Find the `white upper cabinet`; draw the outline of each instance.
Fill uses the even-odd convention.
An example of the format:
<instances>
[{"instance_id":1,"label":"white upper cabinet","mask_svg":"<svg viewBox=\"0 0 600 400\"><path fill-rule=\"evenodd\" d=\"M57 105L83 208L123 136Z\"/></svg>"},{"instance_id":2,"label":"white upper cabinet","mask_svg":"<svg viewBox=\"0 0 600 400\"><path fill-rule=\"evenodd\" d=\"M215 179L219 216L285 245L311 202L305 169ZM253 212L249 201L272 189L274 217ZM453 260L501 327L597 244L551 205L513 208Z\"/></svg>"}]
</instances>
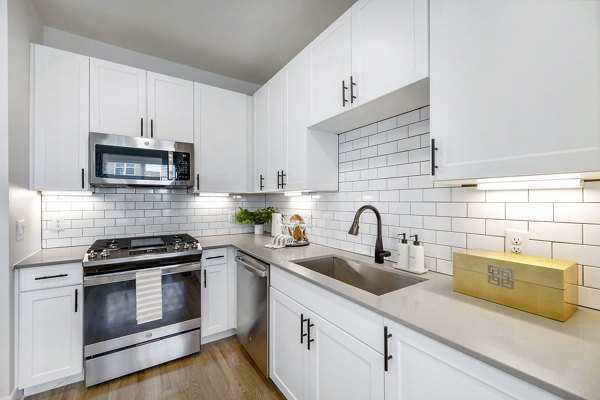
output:
<instances>
[{"instance_id":1,"label":"white upper cabinet","mask_svg":"<svg viewBox=\"0 0 600 400\"><path fill-rule=\"evenodd\" d=\"M282 156L283 154L283 189L288 191L315 190L338 190L338 139L337 134L326 132L321 132L308 129L308 71L309 51L303 51L285 66L283 70L284 100L283 118L284 122Z\"/></svg>"},{"instance_id":2,"label":"white upper cabinet","mask_svg":"<svg viewBox=\"0 0 600 400\"><path fill-rule=\"evenodd\" d=\"M247 191L246 182L247 159L246 155L247 137L247 95L202 84L194 83L194 134L196 170L198 175L195 190L202 192L241 193Z\"/></svg>"},{"instance_id":3,"label":"white upper cabinet","mask_svg":"<svg viewBox=\"0 0 600 400\"><path fill-rule=\"evenodd\" d=\"M409 111L429 104L429 42L428 0L359 0L356 4L330 26L307 47L309 54L309 126L324 131L340 133Z\"/></svg>"},{"instance_id":4,"label":"white upper cabinet","mask_svg":"<svg viewBox=\"0 0 600 400\"><path fill-rule=\"evenodd\" d=\"M148 136L149 123L146 117L146 71L128 66L92 58L90 62L90 79L89 83L90 93L89 107L90 111L90 118L89 131L94 132L134 136Z\"/></svg>"},{"instance_id":5,"label":"white upper cabinet","mask_svg":"<svg viewBox=\"0 0 600 400\"><path fill-rule=\"evenodd\" d=\"M353 92L356 97L354 101L360 104L368 102L422 79L427 78L429 74L428 37L428 0L360 0L351 8L352 22L352 83L356 83Z\"/></svg>"},{"instance_id":6,"label":"white upper cabinet","mask_svg":"<svg viewBox=\"0 0 600 400\"><path fill-rule=\"evenodd\" d=\"M352 17L351 10L348 10L314 40L307 48L309 68L309 125L313 125L339 114L352 106L350 95L351 56L352 37L351 28Z\"/></svg>"},{"instance_id":7,"label":"white upper cabinet","mask_svg":"<svg viewBox=\"0 0 600 400\"><path fill-rule=\"evenodd\" d=\"M281 70L254 94L254 172L254 191L276 191L282 189L282 175L284 168L284 155L283 148L284 144L283 97L283 74Z\"/></svg>"},{"instance_id":8,"label":"white upper cabinet","mask_svg":"<svg viewBox=\"0 0 600 400\"><path fill-rule=\"evenodd\" d=\"M147 74L147 97L148 101L149 137L153 138L183 142L192 143L194 136L194 84L190 81L154 73L149 71Z\"/></svg>"},{"instance_id":9,"label":"white upper cabinet","mask_svg":"<svg viewBox=\"0 0 600 400\"><path fill-rule=\"evenodd\" d=\"M268 175L268 137L269 103L269 87L265 85L256 91L253 97L253 161L254 169L253 192L266 191L266 183Z\"/></svg>"},{"instance_id":10,"label":"white upper cabinet","mask_svg":"<svg viewBox=\"0 0 600 400\"><path fill-rule=\"evenodd\" d=\"M32 45L32 75L31 102L32 106L31 145L31 188L35 190L83 190L88 188L88 138L89 116L89 58L84 56L38 45Z\"/></svg>"},{"instance_id":11,"label":"white upper cabinet","mask_svg":"<svg viewBox=\"0 0 600 400\"><path fill-rule=\"evenodd\" d=\"M575 0L538 1L532 0L500 0L483 2L478 0L431 0L431 136L435 141L436 180L470 180L481 178L594 171L600 171L600 26L600 2Z\"/></svg>"}]
</instances>

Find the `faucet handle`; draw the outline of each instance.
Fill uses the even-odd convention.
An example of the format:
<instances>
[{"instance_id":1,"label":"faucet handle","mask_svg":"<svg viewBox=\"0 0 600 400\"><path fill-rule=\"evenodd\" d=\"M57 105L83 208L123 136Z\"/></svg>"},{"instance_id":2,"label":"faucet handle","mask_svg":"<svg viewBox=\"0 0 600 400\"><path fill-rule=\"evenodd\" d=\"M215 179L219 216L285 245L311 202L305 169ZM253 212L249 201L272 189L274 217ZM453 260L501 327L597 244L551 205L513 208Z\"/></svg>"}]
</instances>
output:
<instances>
[{"instance_id":1,"label":"faucet handle","mask_svg":"<svg viewBox=\"0 0 600 400\"><path fill-rule=\"evenodd\" d=\"M391 255L391 251L389 250L385 250L385 249L379 253L384 257L390 257Z\"/></svg>"}]
</instances>

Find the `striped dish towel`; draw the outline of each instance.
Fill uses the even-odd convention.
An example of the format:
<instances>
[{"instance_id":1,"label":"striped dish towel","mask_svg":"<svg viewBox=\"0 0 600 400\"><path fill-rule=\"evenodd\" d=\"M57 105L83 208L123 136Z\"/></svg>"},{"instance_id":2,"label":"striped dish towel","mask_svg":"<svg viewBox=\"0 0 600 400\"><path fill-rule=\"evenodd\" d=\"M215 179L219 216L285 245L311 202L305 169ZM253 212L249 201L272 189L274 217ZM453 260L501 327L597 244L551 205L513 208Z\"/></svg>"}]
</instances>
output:
<instances>
[{"instance_id":1,"label":"striped dish towel","mask_svg":"<svg viewBox=\"0 0 600 400\"><path fill-rule=\"evenodd\" d=\"M162 271L158 269L136 272L136 316L137 324L141 324L157 320L162 319Z\"/></svg>"},{"instance_id":2,"label":"striped dish towel","mask_svg":"<svg viewBox=\"0 0 600 400\"><path fill-rule=\"evenodd\" d=\"M263 245L263 247L268 248L277 249L285 247L289 245L293 244L293 239L291 236L287 235L280 234L275 236L270 244Z\"/></svg>"}]
</instances>

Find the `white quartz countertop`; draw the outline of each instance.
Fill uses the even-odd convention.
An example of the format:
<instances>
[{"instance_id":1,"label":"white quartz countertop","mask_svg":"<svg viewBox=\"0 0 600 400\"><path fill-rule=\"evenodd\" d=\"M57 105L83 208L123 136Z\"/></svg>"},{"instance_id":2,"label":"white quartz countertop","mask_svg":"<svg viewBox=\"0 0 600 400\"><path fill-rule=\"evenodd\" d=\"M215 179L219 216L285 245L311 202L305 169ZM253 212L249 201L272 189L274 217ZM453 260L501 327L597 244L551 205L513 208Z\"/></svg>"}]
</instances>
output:
<instances>
[{"instance_id":1,"label":"white quartz countertop","mask_svg":"<svg viewBox=\"0 0 600 400\"><path fill-rule=\"evenodd\" d=\"M563 323L457 293L452 291L452 277L431 272L422 275L427 281L379 296L345 284L291 262L295 260L323 255L334 254L372 264L373 258L314 244L304 247L287 248L274 250L261 247L272 240L269 236L246 234L236 235L201 237L197 238L204 249L231 246L285 270L395 321L563 398L572 399L600 399L600 311L580 308L569 320ZM82 258L86 248L41 250L18 264L15 268L67 262ZM391 264L386 263L386 267L391 268Z\"/></svg>"}]
</instances>

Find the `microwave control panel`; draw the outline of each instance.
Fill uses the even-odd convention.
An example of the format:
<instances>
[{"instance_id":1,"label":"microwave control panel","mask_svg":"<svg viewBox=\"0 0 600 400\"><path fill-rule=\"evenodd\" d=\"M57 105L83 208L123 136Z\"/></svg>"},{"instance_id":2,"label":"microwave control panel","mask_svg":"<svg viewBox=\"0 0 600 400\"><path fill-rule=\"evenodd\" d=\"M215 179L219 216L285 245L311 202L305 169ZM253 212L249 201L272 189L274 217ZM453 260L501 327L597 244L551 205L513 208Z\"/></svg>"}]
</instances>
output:
<instances>
[{"instance_id":1,"label":"microwave control panel","mask_svg":"<svg viewBox=\"0 0 600 400\"><path fill-rule=\"evenodd\" d=\"M175 172L175 180L180 181L187 181L191 179L190 153L182 152L174 152L173 157Z\"/></svg>"}]
</instances>

